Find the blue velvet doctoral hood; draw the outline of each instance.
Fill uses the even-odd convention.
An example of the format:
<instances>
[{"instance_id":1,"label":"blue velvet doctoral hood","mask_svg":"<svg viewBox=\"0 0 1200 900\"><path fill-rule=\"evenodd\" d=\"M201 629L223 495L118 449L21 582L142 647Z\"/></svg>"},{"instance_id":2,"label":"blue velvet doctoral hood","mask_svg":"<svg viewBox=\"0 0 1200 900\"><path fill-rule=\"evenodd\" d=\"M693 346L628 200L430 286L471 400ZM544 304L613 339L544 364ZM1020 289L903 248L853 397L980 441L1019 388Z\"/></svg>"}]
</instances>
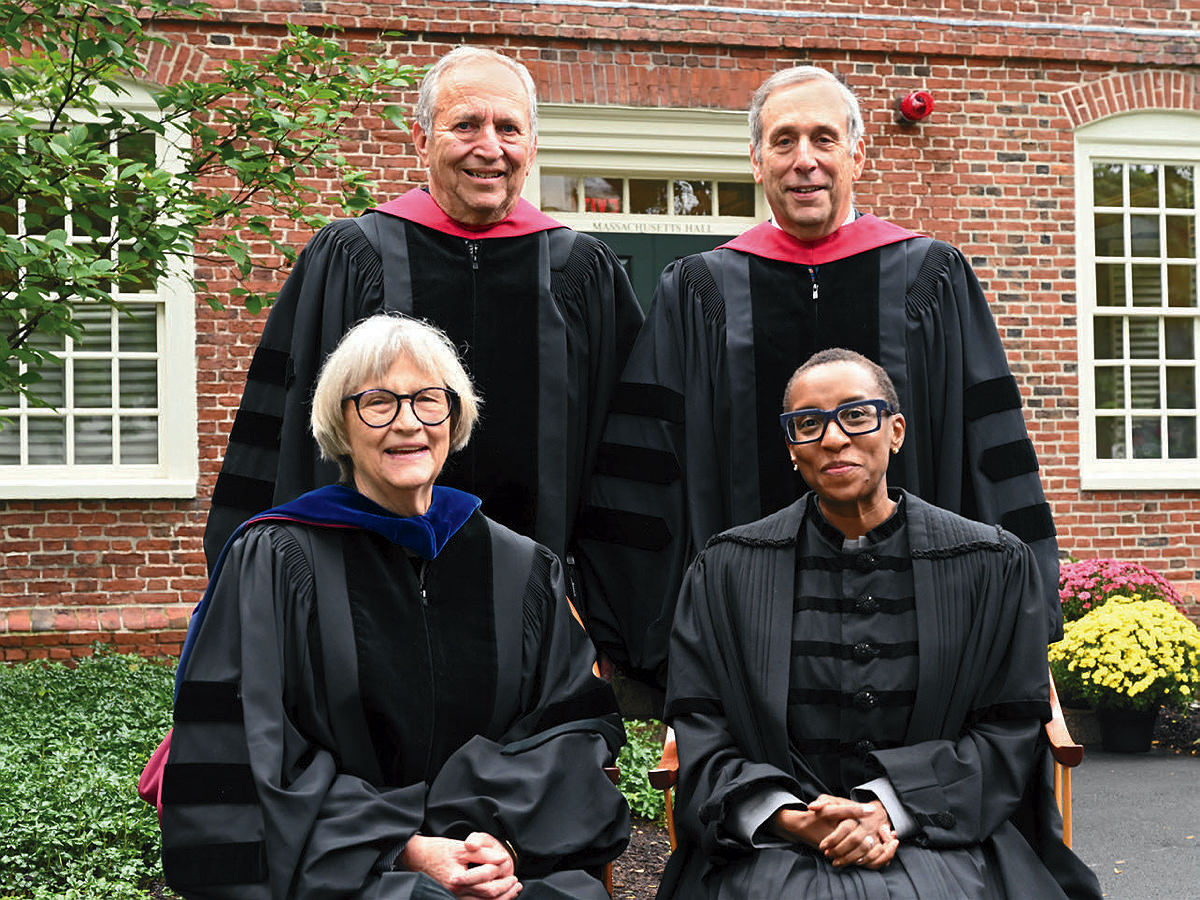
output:
<instances>
[{"instance_id":1,"label":"blue velvet doctoral hood","mask_svg":"<svg viewBox=\"0 0 1200 900\"><path fill-rule=\"evenodd\" d=\"M246 526L265 520L286 520L321 526L359 528L376 533L393 543L401 545L427 560L435 558L449 540L481 505L480 499L471 494L448 487L434 486L432 500L428 511L420 516L403 517L389 511L347 485L335 484L310 491L295 500L259 514L247 521Z\"/></svg>"},{"instance_id":2,"label":"blue velvet doctoral hood","mask_svg":"<svg viewBox=\"0 0 1200 900\"><path fill-rule=\"evenodd\" d=\"M434 485L429 509L420 516L403 517L389 511L347 485L335 484L313 490L292 501L257 514L235 530L220 553L205 593L192 615L177 670L176 694L179 688L190 652L205 616L213 587L221 571L230 547L246 529L256 524L273 521L290 521L319 527L359 529L371 531L427 560L435 558L481 504L479 497L456 489Z\"/></svg>"}]
</instances>

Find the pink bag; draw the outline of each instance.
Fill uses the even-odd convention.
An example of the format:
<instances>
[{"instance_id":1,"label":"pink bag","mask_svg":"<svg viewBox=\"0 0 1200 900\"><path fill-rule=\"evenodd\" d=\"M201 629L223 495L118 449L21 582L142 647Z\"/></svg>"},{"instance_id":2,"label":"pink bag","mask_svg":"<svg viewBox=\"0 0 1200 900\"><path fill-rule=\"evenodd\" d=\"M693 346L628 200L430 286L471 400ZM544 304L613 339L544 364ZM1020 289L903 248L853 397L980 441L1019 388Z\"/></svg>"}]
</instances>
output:
<instances>
[{"instance_id":1,"label":"pink bag","mask_svg":"<svg viewBox=\"0 0 1200 900\"><path fill-rule=\"evenodd\" d=\"M141 773L137 788L139 796L146 802L156 807L161 822L162 806L162 785L164 768L167 763L173 729L169 730L155 750Z\"/></svg>"}]
</instances>

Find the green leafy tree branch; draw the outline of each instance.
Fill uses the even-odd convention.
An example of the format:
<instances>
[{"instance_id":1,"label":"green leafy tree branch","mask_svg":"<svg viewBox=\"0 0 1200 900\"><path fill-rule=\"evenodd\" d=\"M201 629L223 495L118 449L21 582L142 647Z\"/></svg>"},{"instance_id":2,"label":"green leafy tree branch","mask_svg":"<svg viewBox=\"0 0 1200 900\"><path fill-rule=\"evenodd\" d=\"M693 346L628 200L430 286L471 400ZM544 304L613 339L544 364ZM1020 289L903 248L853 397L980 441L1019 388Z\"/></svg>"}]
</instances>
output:
<instances>
[{"instance_id":1,"label":"green leafy tree branch","mask_svg":"<svg viewBox=\"0 0 1200 900\"><path fill-rule=\"evenodd\" d=\"M194 271L196 261L235 268L243 280L257 267L288 267L297 250L273 233L272 223L282 219L315 229L329 221L322 208L358 212L372 205L372 182L341 153L341 141L370 114L405 127L397 96L414 85L419 71L379 53L364 61L348 51L333 30L312 31L293 25L275 50L243 59L222 60L219 71L153 89L155 108L130 103L130 85L146 79L152 50L172 44L164 23L205 17L210 7L187 0L0 1L0 327L5 349L0 365L0 397L24 393L36 404L41 368L57 364L62 338L83 336L74 312L85 302L121 308L120 293L150 289L167 274L182 274L198 297L217 309L230 297L257 313L270 298L240 284L219 297ZM318 192L313 178L334 176L338 189Z\"/></svg>"}]
</instances>

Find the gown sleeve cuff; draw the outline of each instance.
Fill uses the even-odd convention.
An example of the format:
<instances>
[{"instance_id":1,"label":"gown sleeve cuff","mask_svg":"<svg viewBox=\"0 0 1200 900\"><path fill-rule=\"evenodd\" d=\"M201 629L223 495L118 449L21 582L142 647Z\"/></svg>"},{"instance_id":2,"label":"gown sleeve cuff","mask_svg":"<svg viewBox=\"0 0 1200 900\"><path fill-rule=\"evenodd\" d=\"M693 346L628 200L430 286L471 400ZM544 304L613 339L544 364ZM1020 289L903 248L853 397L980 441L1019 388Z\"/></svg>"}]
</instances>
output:
<instances>
[{"instance_id":1,"label":"gown sleeve cuff","mask_svg":"<svg viewBox=\"0 0 1200 900\"><path fill-rule=\"evenodd\" d=\"M901 840L915 835L919 830L914 819L904 808L890 780L885 777L879 777L853 788L851 792L852 799L864 802L873 799L878 799L888 813L893 828Z\"/></svg>"},{"instance_id":2,"label":"gown sleeve cuff","mask_svg":"<svg viewBox=\"0 0 1200 900\"><path fill-rule=\"evenodd\" d=\"M408 842L406 840L399 843L392 849L382 854L375 866L376 873L383 873L397 870L399 865L400 858Z\"/></svg>"},{"instance_id":3,"label":"gown sleeve cuff","mask_svg":"<svg viewBox=\"0 0 1200 900\"><path fill-rule=\"evenodd\" d=\"M748 797L736 805L727 824L730 831L736 838L757 849L790 846L788 842L777 836L766 826L775 812L782 808L806 809L807 805L790 792L774 788L767 788Z\"/></svg>"}]
</instances>

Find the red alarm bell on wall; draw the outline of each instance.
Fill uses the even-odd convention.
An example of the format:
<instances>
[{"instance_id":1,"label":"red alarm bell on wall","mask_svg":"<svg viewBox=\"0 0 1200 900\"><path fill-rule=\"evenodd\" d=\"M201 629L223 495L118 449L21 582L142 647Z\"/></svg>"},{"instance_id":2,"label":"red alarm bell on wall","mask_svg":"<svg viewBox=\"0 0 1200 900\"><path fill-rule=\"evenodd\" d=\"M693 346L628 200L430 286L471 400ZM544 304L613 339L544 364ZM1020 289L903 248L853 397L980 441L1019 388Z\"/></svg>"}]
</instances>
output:
<instances>
[{"instance_id":1,"label":"red alarm bell on wall","mask_svg":"<svg viewBox=\"0 0 1200 900\"><path fill-rule=\"evenodd\" d=\"M927 118L934 108L934 99L931 93L922 90L912 92L902 98L899 103L899 113L904 122L915 123Z\"/></svg>"}]
</instances>

